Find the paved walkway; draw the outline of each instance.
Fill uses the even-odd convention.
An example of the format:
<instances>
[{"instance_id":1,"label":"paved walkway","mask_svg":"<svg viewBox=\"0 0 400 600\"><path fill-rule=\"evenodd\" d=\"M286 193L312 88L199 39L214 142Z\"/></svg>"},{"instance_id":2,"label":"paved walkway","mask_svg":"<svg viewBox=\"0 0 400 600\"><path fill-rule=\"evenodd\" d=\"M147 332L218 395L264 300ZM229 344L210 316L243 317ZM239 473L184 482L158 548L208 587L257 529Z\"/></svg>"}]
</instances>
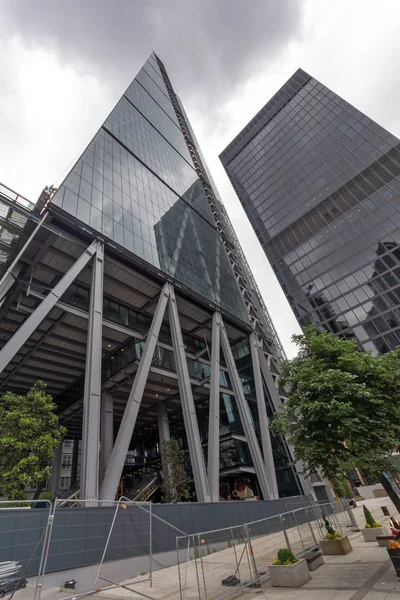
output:
<instances>
[{"instance_id":1,"label":"paved walkway","mask_svg":"<svg viewBox=\"0 0 400 600\"><path fill-rule=\"evenodd\" d=\"M299 589L281 588L273 588L269 582L265 582L260 589L247 589L230 597L248 600L265 599L280 600L394 600L400 596L400 585L385 548L381 548L375 543L364 543L361 533L350 533L353 552L345 556L325 557L325 564L312 573L312 580ZM141 584L136 589L151 598L164 599L174 599L179 597L177 586L177 567L170 567L154 574L154 585L152 589ZM386 505L393 516L398 516L393 506L388 498L368 500L365 502L377 521L387 524L388 518L383 517L381 506ZM116 600L128 599L137 597L133 591L120 588L115 590L105 591L92 597ZM197 585L188 585L186 600L199 600ZM361 504L353 511L360 526L364 523ZM218 552L210 558L217 568ZM234 588L225 588L225 593L233 592ZM202 600L206 597L202 593Z\"/></svg>"}]
</instances>

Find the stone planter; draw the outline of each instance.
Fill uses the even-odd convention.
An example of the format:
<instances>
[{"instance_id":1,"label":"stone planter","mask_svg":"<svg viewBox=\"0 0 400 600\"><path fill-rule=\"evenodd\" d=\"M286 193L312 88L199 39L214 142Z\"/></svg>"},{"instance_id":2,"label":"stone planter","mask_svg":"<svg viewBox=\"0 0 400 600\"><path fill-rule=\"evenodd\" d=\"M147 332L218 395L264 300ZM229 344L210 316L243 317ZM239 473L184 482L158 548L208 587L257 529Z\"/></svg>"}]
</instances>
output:
<instances>
[{"instance_id":1,"label":"stone planter","mask_svg":"<svg viewBox=\"0 0 400 600\"><path fill-rule=\"evenodd\" d=\"M348 538L348 536L342 536L344 537L333 539L326 539L320 540L319 544L324 555L344 555L349 553L352 551L352 547Z\"/></svg>"},{"instance_id":2,"label":"stone planter","mask_svg":"<svg viewBox=\"0 0 400 600\"><path fill-rule=\"evenodd\" d=\"M376 539L379 535L379 537L388 535L388 533L385 527L378 527L374 528L366 528L361 529L362 534L365 542L376 542Z\"/></svg>"},{"instance_id":3,"label":"stone planter","mask_svg":"<svg viewBox=\"0 0 400 600\"><path fill-rule=\"evenodd\" d=\"M388 553L391 560L394 568L396 572L397 577L400 578L400 549L395 549L387 548Z\"/></svg>"},{"instance_id":4,"label":"stone planter","mask_svg":"<svg viewBox=\"0 0 400 600\"><path fill-rule=\"evenodd\" d=\"M389 547L389 542L392 541L396 540L396 537L392 535L385 535L383 536L377 536L376 539L377 542L380 547Z\"/></svg>"},{"instance_id":5,"label":"stone planter","mask_svg":"<svg viewBox=\"0 0 400 600\"><path fill-rule=\"evenodd\" d=\"M296 588L300 587L309 581L311 577L306 561L302 559L292 565L268 565L272 586L277 587L292 587Z\"/></svg>"}]
</instances>

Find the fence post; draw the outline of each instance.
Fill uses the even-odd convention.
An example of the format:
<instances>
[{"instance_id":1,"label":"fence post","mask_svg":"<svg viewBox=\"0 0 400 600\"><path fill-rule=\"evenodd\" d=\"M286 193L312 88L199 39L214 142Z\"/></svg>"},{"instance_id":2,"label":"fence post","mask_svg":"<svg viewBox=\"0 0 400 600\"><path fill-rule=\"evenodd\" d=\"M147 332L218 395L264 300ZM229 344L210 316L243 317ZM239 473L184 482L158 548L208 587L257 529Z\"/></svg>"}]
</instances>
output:
<instances>
[{"instance_id":1,"label":"fence post","mask_svg":"<svg viewBox=\"0 0 400 600\"><path fill-rule=\"evenodd\" d=\"M152 509L152 503L150 503L150 515L149 534L150 538L149 542L150 558L150 588L152 588L153 584L153 571L152 567L153 559L152 555L153 549L152 541L153 531L152 532L153 527L153 523L152 514L153 516Z\"/></svg>"},{"instance_id":2,"label":"fence post","mask_svg":"<svg viewBox=\"0 0 400 600\"><path fill-rule=\"evenodd\" d=\"M309 518L307 508L306 506L305 511L306 515L310 530L315 544L317 545L318 543L313 529L311 521Z\"/></svg>"},{"instance_id":3,"label":"fence post","mask_svg":"<svg viewBox=\"0 0 400 600\"><path fill-rule=\"evenodd\" d=\"M240 580L240 575L239 566L240 566L238 561L236 549L235 541L233 532L232 527L230 529L232 541L235 557L236 565L236 569L235 576L238 574Z\"/></svg>"},{"instance_id":4,"label":"fence post","mask_svg":"<svg viewBox=\"0 0 400 600\"><path fill-rule=\"evenodd\" d=\"M294 521L296 525L296 529L297 528L300 540L301 543L303 548L303 552L305 549L305 548L301 534L301 531L298 522L296 518L296 510L292 510L293 514Z\"/></svg>"},{"instance_id":5,"label":"fence post","mask_svg":"<svg viewBox=\"0 0 400 600\"><path fill-rule=\"evenodd\" d=\"M249 551L251 559L251 564L253 568L254 576L254 583L258 583L259 581L259 577L257 569L257 565L255 559L251 542L251 538L250 536L248 524L244 524L244 529L249 547Z\"/></svg>"},{"instance_id":6,"label":"fence post","mask_svg":"<svg viewBox=\"0 0 400 600\"><path fill-rule=\"evenodd\" d=\"M359 527L353 512L349 504L349 501L346 499L344 499L343 502L349 515L351 524L355 529L357 531L359 531Z\"/></svg>"},{"instance_id":7,"label":"fence post","mask_svg":"<svg viewBox=\"0 0 400 600\"><path fill-rule=\"evenodd\" d=\"M206 600L207 600L207 592L205 576L203 561L203 554L201 542L200 534L197 534L198 545L200 557L200 561L202 573L204 589L205 596Z\"/></svg>"},{"instance_id":8,"label":"fence post","mask_svg":"<svg viewBox=\"0 0 400 600\"><path fill-rule=\"evenodd\" d=\"M291 547L287 533L284 523L284 519L281 513L279 516L281 524L285 539L288 549L292 550L291 549Z\"/></svg>"},{"instance_id":9,"label":"fence post","mask_svg":"<svg viewBox=\"0 0 400 600\"><path fill-rule=\"evenodd\" d=\"M42 552L37 576L34 594L34 600L40 600L41 594L41 589L43 585L44 567L44 563L45 555L47 544L48 535L51 523L51 518L53 506L49 500L49 511L47 519L46 527L44 535Z\"/></svg>"},{"instance_id":10,"label":"fence post","mask_svg":"<svg viewBox=\"0 0 400 600\"><path fill-rule=\"evenodd\" d=\"M182 592L181 579L180 564L179 545L179 536L176 536L176 542L177 558L178 576L179 584L180 596L180 600L182 600Z\"/></svg>"},{"instance_id":11,"label":"fence post","mask_svg":"<svg viewBox=\"0 0 400 600\"><path fill-rule=\"evenodd\" d=\"M55 513L56 509L57 499L56 499L52 508L50 502L50 510L43 546L42 556L43 560L41 560L42 565L42 569L40 575L37 580L34 599L36 600L40 600L43 583L43 578L45 574L49 549L54 521Z\"/></svg>"}]
</instances>

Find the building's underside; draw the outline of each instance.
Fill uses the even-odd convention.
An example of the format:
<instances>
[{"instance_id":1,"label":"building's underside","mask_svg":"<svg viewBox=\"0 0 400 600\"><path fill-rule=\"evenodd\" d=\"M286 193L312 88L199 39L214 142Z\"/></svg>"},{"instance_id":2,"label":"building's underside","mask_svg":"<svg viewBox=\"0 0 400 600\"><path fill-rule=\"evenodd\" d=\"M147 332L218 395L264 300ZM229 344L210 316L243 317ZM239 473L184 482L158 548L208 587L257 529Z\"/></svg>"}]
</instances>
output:
<instances>
[{"instance_id":1,"label":"building's underside","mask_svg":"<svg viewBox=\"0 0 400 600\"><path fill-rule=\"evenodd\" d=\"M93 241L92 233L71 223L49 203L39 216L45 194L33 211L12 200L12 194L3 187L2 202L3 277L1 290L0 329L2 349L36 310ZM48 391L55 399L60 421L68 430L66 440L83 440L83 407L87 366L87 342L93 269L89 261L11 359L7 355L0 379L0 393L10 391L25 394L39 378L46 382ZM107 243L104 259L101 393L112 398L111 411L112 442L108 441L110 451L119 430L160 295L166 283L166 276L142 264L131 255ZM165 409L171 435L179 439L184 449L188 446L182 421L182 405L168 313L166 310L146 381L124 470L142 475L161 469L160 442L160 412ZM206 456L209 421L209 404L211 377L213 315L217 308L175 283L174 288L190 381L190 388L196 408L201 442ZM254 476L254 463L237 409L234 389L222 352L220 365L219 390L223 415L219 415L220 477L248 478L256 494L260 489ZM241 345L248 343L251 328L230 315L222 315L226 332L240 371ZM282 479L280 492L287 495L297 493L297 479L288 463L288 456L282 444L273 435L275 465L288 481L286 489ZM257 414L257 402L254 378L247 364L240 373L241 382L253 414ZM25 249L22 244L35 232ZM23 251L16 263L15 258L22 247ZM280 400L275 392L271 402ZM100 483L104 474L100 468Z\"/></svg>"}]
</instances>

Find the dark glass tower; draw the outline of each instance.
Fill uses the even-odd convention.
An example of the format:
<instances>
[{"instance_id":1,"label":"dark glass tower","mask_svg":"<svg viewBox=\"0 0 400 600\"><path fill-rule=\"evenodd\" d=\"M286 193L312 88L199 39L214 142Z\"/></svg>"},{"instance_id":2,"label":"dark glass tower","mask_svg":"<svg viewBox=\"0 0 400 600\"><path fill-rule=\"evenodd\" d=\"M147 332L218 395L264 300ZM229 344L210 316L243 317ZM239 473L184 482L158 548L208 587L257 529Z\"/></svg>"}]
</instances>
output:
<instances>
[{"instance_id":1,"label":"dark glass tower","mask_svg":"<svg viewBox=\"0 0 400 600\"><path fill-rule=\"evenodd\" d=\"M177 289L211 311L218 310L242 329L244 339L252 331L258 335L271 370L270 383L276 396L274 382L283 353L280 343L228 217L217 193L181 103L174 90L162 62L153 53L110 114L49 203L51 212L64 222L69 219L72 229L78 221L85 229L103 240L107 251L117 250L119 257L125 258L142 272L158 280L171 280ZM221 472L244 469L250 474L254 469L241 426L237 421L235 401L221 391L221 431L231 434L222 443ZM277 435L271 434L272 451L279 493L286 496L297 494L301 489L286 445ZM233 352L253 417L255 430L260 442L262 434L256 404L250 344L243 340L237 345L233 345ZM149 457L159 456L157 421L145 428L134 431L131 449L143 448ZM131 342L103 361L102 376L106 378L138 356L135 343ZM208 444L209 399L207 397L195 403L202 444ZM103 309L106 316L126 324L132 320L126 307L104 298ZM57 398L62 408L83 394L84 381L83 377ZM182 414L179 410L171 416L171 429L186 450L188 446ZM153 363L163 368L176 369L172 351L163 349ZM190 376L202 380L210 376L210 370L192 360L189 364ZM71 294L84 304L88 302L88 293L74 284L63 298L65 302L71 301ZM210 343L200 339L192 353L204 356L209 351ZM275 409L273 399L265 386L265 399L270 420ZM163 343L171 344L171 333L164 328L159 336ZM195 342L184 332L186 350ZM144 312L151 301L134 309ZM235 428L239 428L241 439L235 439ZM146 317L146 331L152 322ZM194 333L201 331L201 327L194 327Z\"/></svg>"},{"instance_id":2,"label":"dark glass tower","mask_svg":"<svg viewBox=\"0 0 400 600\"><path fill-rule=\"evenodd\" d=\"M93 229L132 253L140 260L172 277L218 306L242 320L248 321L246 309L220 238L201 182L196 171L156 58L152 55L129 87L54 196L52 202Z\"/></svg>"},{"instance_id":3,"label":"dark glass tower","mask_svg":"<svg viewBox=\"0 0 400 600\"><path fill-rule=\"evenodd\" d=\"M356 340L361 348L376 353L389 351L400 343L400 141L300 68L284 85L219 156L301 326L314 323L319 327Z\"/></svg>"}]
</instances>

